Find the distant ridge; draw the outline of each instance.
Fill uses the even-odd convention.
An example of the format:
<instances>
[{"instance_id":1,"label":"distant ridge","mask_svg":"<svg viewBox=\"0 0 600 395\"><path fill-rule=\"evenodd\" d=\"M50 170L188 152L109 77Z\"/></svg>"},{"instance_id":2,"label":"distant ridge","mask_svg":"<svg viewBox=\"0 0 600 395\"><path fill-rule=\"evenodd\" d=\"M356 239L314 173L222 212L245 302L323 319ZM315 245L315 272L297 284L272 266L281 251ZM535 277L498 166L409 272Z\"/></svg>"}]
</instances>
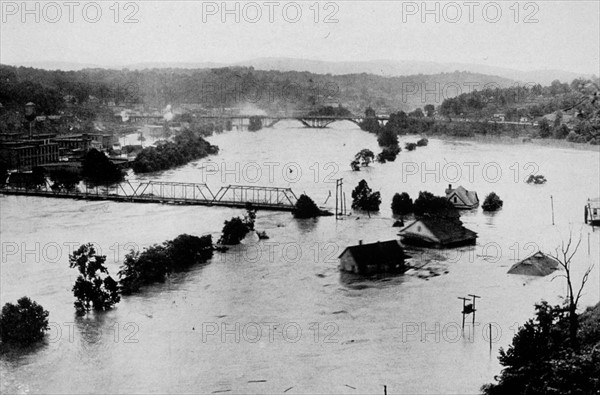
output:
<instances>
[{"instance_id":1,"label":"distant ridge","mask_svg":"<svg viewBox=\"0 0 600 395\"><path fill-rule=\"evenodd\" d=\"M523 71L507 68L476 64L452 63L443 63L423 61L400 61L386 60L329 62L325 61L287 58L257 58L251 60L235 63L235 65L253 66L257 69L266 70L295 71L307 71L320 74L347 74L366 73L384 76L401 76L425 74L451 73L457 71L463 71L482 74L493 75L521 82L531 82L546 85L557 79L563 82L570 82L574 79L580 77L591 78L591 74L581 73L559 70L541 70Z\"/></svg>"},{"instance_id":2,"label":"distant ridge","mask_svg":"<svg viewBox=\"0 0 600 395\"><path fill-rule=\"evenodd\" d=\"M80 70L88 68L127 69L133 70L175 68L188 69L202 69L240 66L253 67L258 70L296 71L300 72L307 71L312 73L337 75L358 74L364 73L390 77L417 75L421 74L426 75L463 71L500 77L524 83L534 83L548 86L552 81L557 80L570 83L574 78L592 78L591 74L549 69L526 71L478 64L446 63L405 60L401 61L389 60L355 61L327 61L279 57L266 57L231 63L209 62L146 62L123 65L115 65L111 66L70 62L38 61L12 65L40 68L51 70Z\"/></svg>"},{"instance_id":3,"label":"distant ridge","mask_svg":"<svg viewBox=\"0 0 600 395\"><path fill-rule=\"evenodd\" d=\"M54 61L34 61L32 62L24 62L16 64L6 64L8 65L17 67L21 66L26 67L49 70L76 71L85 69L104 68L116 68L114 67L108 67L100 65L94 64L72 62Z\"/></svg>"}]
</instances>

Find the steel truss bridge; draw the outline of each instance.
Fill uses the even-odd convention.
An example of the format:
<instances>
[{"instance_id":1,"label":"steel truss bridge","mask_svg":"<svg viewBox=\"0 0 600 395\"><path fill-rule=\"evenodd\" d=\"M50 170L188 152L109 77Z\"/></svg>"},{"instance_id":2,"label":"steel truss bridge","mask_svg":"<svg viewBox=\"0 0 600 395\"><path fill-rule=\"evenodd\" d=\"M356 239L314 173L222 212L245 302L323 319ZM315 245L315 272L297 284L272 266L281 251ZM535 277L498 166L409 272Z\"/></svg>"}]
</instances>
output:
<instances>
[{"instance_id":1,"label":"steel truss bridge","mask_svg":"<svg viewBox=\"0 0 600 395\"><path fill-rule=\"evenodd\" d=\"M244 123L248 124L251 117L261 119L263 127L269 128L283 120L294 120L298 121L307 128L325 128L335 121L349 121L359 125L365 120L366 116L356 116L352 115L348 116L318 116L304 115L296 116L292 115L288 116L267 116L233 115L199 115L194 118L216 121L236 121L243 125ZM386 123L389 119L389 116L376 116L375 119L382 125Z\"/></svg>"},{"instance_id":2,"label":"steel truss bridge","mask_svg":"<svg viewBox=\"0 0 600 395\"><path fill-rule=\"evenodd\" d=\"M122 183L109 186L90 186L86 184L82 189L76 188L71 190L53 189L48 182L44 185L35 188L24 186L9 186L0 188L0 194L91 200L105 200L122 202L145 203L156 203L182 205L224 206L228 207L243 208L250 205L255 209L282 211L290 211L294 209L297 199L295 193L289 188L233 185L223 186L214 194L206 184L199 183L162 182L153 181L134 183L127 181Z\"/></svg>"}]
</instances>

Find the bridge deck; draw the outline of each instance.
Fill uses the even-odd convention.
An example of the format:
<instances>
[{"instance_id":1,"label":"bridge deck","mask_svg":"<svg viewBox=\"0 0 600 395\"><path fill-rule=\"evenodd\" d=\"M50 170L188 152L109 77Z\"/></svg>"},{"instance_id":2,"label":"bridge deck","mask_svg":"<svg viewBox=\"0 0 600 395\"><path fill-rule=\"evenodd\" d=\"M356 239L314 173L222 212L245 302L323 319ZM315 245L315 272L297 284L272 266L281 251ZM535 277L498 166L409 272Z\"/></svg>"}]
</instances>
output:
<instances>
[{"instance_id":1,"label":"bridge deck","mask_svg":"<svg viewBox=\"0 0 600 395\"><path fill-rule=\"evenodd\" d=\"M121 185L114 186L103 191L96 189L82 191L78 190L70 191L58 191L43 187L39 189L12 187L0 188L0 194L53 198L61 198L83 200L124 202L135 203L151 203L183 205L217 206L237 208L244 208L247 204L251 204L253 208L262 210L283 211L292 211L295 205L296 197L291 189L245 186L234 186L222 187L215 196L205 184L159 183L141 183L136 189L128 183L131 188L129 191ZM248 191L263 191L263 198L251 198L236 196L235 192L243 188ZM187 195L190 186L202 186L206 188L207 194L201 194ZM269 191L279 196L274 202L272 198L266 199L264 191ZM143 193L149 188L155 192L160 191L160 193ZM174 193L175 188L180 189Z\"/></svg>"}]
</instances>

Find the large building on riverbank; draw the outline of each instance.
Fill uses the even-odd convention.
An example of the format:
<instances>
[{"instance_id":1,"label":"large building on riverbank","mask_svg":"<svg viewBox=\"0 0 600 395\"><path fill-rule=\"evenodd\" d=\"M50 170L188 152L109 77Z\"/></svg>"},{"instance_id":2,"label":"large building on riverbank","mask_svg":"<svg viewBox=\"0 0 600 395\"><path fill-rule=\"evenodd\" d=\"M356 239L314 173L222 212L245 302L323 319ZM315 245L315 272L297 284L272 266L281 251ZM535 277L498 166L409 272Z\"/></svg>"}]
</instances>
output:
<instances>
[{"instance_id":1,"label":"large building on riverbank","mask_svg":"<svg viewBox=\"0 0 600 395\"><path fill-rule=\"evenodd\" d=\"M10 169L27 170L40 165L59 161L59 145L50 138L36 138L34 139L26 139L18 140L0 141L0 158Z\"/></svg>"},{"instance_id":2,"label":"large building on riverbank","mask_svg":"<svg viewBox=\"0 0 600 395\"><path fill-rule=\"evenodd\" d=\"M80 157L93 148L100 150L110 148L116 140L113 134L100 133L59 135L50 133L44 134L35 134L30 138L18 133L5 133L0 135L0 160L7 164L8 168L22 170L28 170L34 167L46 164L58 162L61 158L72 157L70 158Z\"/></svg>"}]
</instances>

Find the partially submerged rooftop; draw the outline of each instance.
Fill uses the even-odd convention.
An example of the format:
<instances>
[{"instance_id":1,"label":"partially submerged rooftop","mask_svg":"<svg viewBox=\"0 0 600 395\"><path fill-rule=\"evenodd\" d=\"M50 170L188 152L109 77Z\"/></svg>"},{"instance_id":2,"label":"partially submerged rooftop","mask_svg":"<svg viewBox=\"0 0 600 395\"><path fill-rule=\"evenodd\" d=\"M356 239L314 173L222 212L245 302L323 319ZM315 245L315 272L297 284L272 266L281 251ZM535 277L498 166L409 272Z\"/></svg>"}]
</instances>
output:
<instances>
[{"instance_id":1,"label":"partially submerged rooftop","mask_svg":"<svg viewBox=\"0 0 600 395\"><path fill-rule=\"evenodd\" d=\"M554 258L545 254L540 251L523 260L515 264L509 269L508 274L512 274L534 276L545 276L552 273L559 268L559 262Z\"/></svg>"},{"instance_id":2,"label":"partially submerged rooftop","mask_svg":"<svg viewBox=\"0 0 600 395\"><path fill-rule=\"evenodd\" d=\"M430 217L422 217L400 230L399 234L404 242L408 244L425 245L429 245L435 247L451 247L476 243L477 233L465 228L459 220Z\"/></svg>"}]
</instances>

